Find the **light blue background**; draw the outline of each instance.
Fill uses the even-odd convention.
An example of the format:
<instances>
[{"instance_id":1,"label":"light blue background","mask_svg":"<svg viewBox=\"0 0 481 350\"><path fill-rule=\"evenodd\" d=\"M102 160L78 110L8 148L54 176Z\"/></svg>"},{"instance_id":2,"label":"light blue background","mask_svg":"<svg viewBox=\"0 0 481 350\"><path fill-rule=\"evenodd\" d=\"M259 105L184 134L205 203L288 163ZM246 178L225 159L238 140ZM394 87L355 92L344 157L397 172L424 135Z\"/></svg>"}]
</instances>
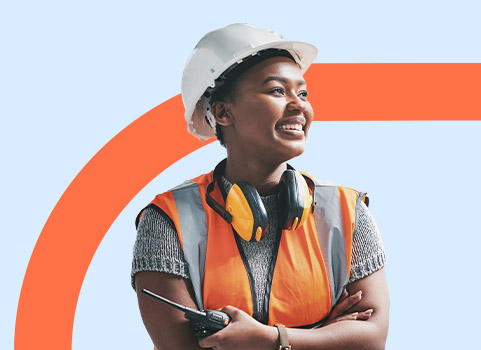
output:
<instances>
[{"instance_id":1,"label":"light blue background","mask_svg":"<svg viewBox=\"0 0 481 350\"><path fill-rule=\"evenodd\" d=\"M193 5L185 1L167 2L86 1L82 2L42 1L3 2L0 6L0 63L1 235L3 280L0 303L0 349L12 349L16 308L24 274L37 239L52 209L73 178L102 146L139 116L180 92L180 80L184 64L195 44L206 32L234 22L246 22L281 32L285 38L310 42L319 48L318 62L481 62L479 6L477 1L410 1L304 1L300 2L206 1ZM477 311L479 223L481 190L478 184L481 174L479 163L481 122L317 122L312 125L306 153L291 164L320 178L369 192L371 209L381 229L388 256L387 269L392 311L387 349L471 349L476 348L479 323ZM133 221L138 211L158 193L179 183L179 177L188 178L210 170L225 153L219 145L215 144L203 148L173 166L144 188L123 211L107 233L91 263L80 294L75 320L73 349L153 349L141 320L129 275L135 233ZM166 129L170 119L183 117L165 116Z\"/></svg>"}]
</instances>

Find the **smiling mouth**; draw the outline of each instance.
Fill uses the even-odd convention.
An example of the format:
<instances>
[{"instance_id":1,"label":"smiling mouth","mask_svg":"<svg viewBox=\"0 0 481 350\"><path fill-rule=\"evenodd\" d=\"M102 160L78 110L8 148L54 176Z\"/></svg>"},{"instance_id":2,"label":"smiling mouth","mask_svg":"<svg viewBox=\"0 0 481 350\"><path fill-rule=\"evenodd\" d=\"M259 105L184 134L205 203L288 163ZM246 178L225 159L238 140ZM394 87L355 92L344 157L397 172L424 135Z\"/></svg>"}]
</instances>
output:
<instances>
[{"instance_id":1,"label":"smiling mouth","mask_svg":"<svg viewBox=\"0 0 481 350\"><path fill-rule=\"evenodd\" d=\"M305 131L304 128L306 125L306 119L302 116L295 116L297 117L283 119L278 122L275 127L276 130L285 134L298 137L300 136L304 136Z\"/></svg>"},{"instance_id":2,"label":"smiling mouth","mask_svg":"<svg viewBox=\"0 0 481 350\"><path fill-rule=\"evenodd\" d=\"M303 124L296 123L294 124L284 124L276 126L276 131L284 138L290 139L293 140L299 140L304 139L305 135L305 131L303 129Z\"/></svg>"},{"instance_id":3,"label":"smiling mouth","mask_svg":"<svg viewBox=\"0 0 481 350\"><path fill-rule=\"evenodd\" d=\"M303 125L301 124L284 124L276 127L276 129L281 130L288 130L303 131Z\"/></svg>"}]
</instances>

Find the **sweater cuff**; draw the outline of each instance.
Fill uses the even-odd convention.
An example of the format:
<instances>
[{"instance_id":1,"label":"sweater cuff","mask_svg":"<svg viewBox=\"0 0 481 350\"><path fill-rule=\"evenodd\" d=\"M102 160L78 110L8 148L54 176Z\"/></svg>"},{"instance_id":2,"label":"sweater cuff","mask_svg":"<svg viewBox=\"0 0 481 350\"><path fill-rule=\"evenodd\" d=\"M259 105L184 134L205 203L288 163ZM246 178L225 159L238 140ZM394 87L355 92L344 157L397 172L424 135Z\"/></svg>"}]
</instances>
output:
<instances>
[{"instance_id":1,"label":"sweater cuff","mask_svg":"<svg viewBox=\"0 0 481 350\"><path fill-rule=\"evenodd\" d=\"M156 257L134 257L132 262L131 279L131 285L135 291L135 276L138 272L145 271L150 271L163 272L178 276L186 279L190 279L188 267L182 260L174 259L160 259Z\"/></svg>"},{"instance_id":2,"label":"sweater cuff","mask_svg":"<svg viewBox=\"0 0 481 350\"><path fill-rule=\"evenodd\" d=\"M355 281L368 276L384 267L386 263L386 256L384 250L378 254L362 262L361 264L351 267L349 283L351 283Z\"/></svg>"}]
</instances>

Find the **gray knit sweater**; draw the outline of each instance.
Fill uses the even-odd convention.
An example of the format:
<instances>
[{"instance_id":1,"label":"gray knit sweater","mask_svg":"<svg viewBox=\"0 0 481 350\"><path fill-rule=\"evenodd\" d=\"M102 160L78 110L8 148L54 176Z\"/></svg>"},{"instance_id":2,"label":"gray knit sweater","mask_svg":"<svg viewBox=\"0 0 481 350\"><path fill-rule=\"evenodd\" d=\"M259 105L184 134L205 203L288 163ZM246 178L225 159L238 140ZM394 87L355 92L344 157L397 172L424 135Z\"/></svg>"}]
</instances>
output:
<instances>
[{"instance_id":1,"label":"gray knit sweater","mask_svg":"<svg viewBox=\"0 0 481 350\"><path fill-rule=\"evenodd\" d=\"M148 208L144 211L137 229L137 237L134 247L131 275L131 285L135 288L134 280L136 272L145 271L154 271L165 272L189 279L189 272L175 227L156 210ZM380 269L385 265L386 259L385 252L381 237L375 221L366 205L361 203L357 225L357 232L353 239L350 282L360 279ZM258 303L258 310L263 310L264 297L267 287L267 274L273 254L275 238L282 232L279 225L277 195L271 195L261 198L268 215L268 228L266 236L260 242L249 242L240 240L253 274ZM232 184L222 177L222 182L227 192ZM259 315L261 319L263 315Z\"/></svg>"}]
</instances>

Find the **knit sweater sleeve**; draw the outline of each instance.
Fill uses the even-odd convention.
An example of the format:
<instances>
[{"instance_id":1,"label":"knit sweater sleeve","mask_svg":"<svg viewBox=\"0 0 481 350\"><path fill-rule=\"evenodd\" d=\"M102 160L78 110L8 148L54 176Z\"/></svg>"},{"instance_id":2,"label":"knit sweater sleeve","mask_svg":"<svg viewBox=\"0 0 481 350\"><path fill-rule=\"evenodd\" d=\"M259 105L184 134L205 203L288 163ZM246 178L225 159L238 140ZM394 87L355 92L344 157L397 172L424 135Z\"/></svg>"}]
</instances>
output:
<instances>
[{"instance_id":1,"label":"knit sweater sleeve","mask_svg":"<svg viewBox=\"0 0 481 350\"><path fill-rule=\"evenodd\" d=\"M359 215L355 234L353 238L351 265L351 272L349 282L350 283L367 276L382 268L386 262L386 256L384 247L378 227L367 206L362 201L359 210Z\"/></svg>"},{"instance_id":2,"label":"knit sweater sleeve","mask_svg":"<svg viewBox=\"0 0 481 350\"><path fill-rule=\"evenodd\" d=\"M137 236L133 251L133 256L131 274L131 284L135 290L135 274L141 271L153 271L164 272L179 276L188 279L190 278L188 269L176 230L172 223L165 218L161 213L152 208L147 208L143 213L137 229Z\"/></svg>"}]
</instances>

